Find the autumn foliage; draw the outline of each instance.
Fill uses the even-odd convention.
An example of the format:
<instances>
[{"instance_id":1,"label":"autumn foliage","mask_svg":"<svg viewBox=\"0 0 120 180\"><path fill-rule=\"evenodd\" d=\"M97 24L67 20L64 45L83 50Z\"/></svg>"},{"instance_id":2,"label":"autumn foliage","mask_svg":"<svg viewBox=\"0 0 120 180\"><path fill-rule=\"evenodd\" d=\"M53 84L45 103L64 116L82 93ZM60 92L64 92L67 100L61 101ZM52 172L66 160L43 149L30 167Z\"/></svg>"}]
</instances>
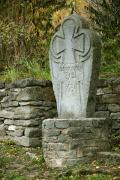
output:
<instances>
[{"instance_id":1,"label":"autumn foliage","mask_svg":"<svg viewBox=\"0 0 120 180\"><path fill-rule=\"evenodd\" d=\"M39 63L40 67L44 68L44 67L48 66L48 49L51 36L64 17L70 14L74 10L78 11L78 10L81 5L82 9L84 5L84 1L80 1L76 2L77 4L77 9L75 9L75 1L71 0L53 1L48 0L44 1L36 0L1 0L0 3L0 69L3 70L11 66L15 68L21 68L21 64L27 59L27 61L35 61Z\"/></svg>"}]
</instances>

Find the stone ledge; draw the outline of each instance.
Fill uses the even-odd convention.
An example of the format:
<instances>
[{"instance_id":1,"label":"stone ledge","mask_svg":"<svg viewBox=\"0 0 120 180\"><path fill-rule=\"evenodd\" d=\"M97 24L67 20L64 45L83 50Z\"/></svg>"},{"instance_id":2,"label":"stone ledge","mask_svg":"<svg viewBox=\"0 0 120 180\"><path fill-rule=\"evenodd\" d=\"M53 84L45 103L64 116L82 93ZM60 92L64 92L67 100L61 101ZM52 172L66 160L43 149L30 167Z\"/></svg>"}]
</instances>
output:
<instances>
[{"instance_id":1,"label":"stone ledge","mask_svg":"<svg viewBox=\"0 0 120 180\"><path fill-rule=\"evenodd\" d=\"M18 80L13 83L9 84L5 84L5 87L9 89L10 88L22 88L29 87L38 86L47 87L45 86L51 87L52 85L51 81L47 80L38 80L31 78L28 78L24 79Z\"/></svg>"}]
</instances>

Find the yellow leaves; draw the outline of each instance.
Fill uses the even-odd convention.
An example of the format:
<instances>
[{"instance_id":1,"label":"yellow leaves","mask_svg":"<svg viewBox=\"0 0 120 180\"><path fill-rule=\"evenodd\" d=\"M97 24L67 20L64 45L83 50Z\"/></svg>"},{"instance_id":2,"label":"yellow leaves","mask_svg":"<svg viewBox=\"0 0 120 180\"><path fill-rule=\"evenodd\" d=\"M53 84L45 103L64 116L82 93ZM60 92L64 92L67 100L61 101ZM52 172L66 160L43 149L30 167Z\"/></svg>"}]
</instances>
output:
<instances>
[{"instance_id":1,"label":"yellow leaves","mask_svg":"<svg viewBox=\"0 0 120 180\"><path fill-rule=\"evenodd\" d=\"M85 7L89 4L84 0L76 0L76 9L77 13L78 13L83 16L86 17Z\"/></svg>"},{"instance_id":2,"label":"yellow leaves","mask_svg":"<svg viewBox=\"0 0 120 180\"><path fill-rule=\"evenodd\" d=\"M65 16L66 16L70 15L71 11L71 9L61 9L63 10L59 10L53 13L52 20L52 24L55 29L57 26L59 26L59 25Z\"/></svg>"},{"instance_id":3,"label":"yellow leaves","mask_svg":"<svg viewBox=\"0 0 120 180\"><path fill-rule=\"evenodd\" d=\"M69 5L74 4L75 0L66 0L66 4Z\"/></svg>"},{"instance_id":4,"label":"yellow leaves","mask_svg":"<svg viewBox=\"0 0 120 180\"><path fill-rule=\"evenodd\" d=\"M77 1L73 0L66 0L66 5L70 7L74 7L74 10L81 15L85 17L87 17L85 10L86 5L87 7L87 2L84 0L75 0ZM52 24L55 29L58 25L59 27L59 25L65 16L67 16L71 14L71 8L69 8L65 9L59 10L53 13L52 20Z\"/></svg>"}]
</instances>

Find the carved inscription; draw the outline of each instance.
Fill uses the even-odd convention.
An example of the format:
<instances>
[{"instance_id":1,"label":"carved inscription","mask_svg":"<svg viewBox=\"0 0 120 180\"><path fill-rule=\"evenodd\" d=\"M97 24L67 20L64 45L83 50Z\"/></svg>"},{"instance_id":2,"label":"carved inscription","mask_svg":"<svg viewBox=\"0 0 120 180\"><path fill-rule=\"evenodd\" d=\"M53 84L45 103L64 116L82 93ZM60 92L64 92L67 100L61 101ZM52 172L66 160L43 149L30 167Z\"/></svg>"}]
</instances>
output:
<instances>
[{"instance_id":1,"label":"carved inscription","mask_svg":"<svg viewBox=\"0 0 120 180\"><path fill-rule=\"evenodd\" d=\"M68 83L64 83L64 85L65 95L68 96L76 95L78 93L77 84L76 82L73 83L69 82Z\"/></svg>"}]
</instances>

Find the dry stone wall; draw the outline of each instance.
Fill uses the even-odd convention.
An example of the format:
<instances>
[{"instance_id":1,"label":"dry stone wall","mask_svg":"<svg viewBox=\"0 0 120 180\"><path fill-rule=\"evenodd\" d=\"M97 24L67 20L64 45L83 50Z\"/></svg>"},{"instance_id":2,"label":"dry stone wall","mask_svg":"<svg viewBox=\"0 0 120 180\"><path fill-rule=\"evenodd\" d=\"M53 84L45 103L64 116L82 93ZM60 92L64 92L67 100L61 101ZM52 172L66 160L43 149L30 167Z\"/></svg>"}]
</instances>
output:
<instances>
[{"instance_id":1,"label":"dry stone wall","mask_svg":"<svg viewBox=\"0 0 120 180\"><path fill-rule=\"evenodd\" d=\"M42 134L41 136L42 122L43 120L48 118L57 117L56 105L51 82L49 81L42 81L30 79L24 79L11 84L0 83L0 139L10 138L10 139L15 141L18 144L25 146L41 146L41 140ZM99 80L97 94L96 110L95 117L107 117L112 123L112 134L120 134L120 78L115 79L107 79L109 80L101 79Z\"/></svg>"},{"instance_id":2,"label":"dry stone wall","mask_svg":"<svg viewBox=\"0 0 120 180\"><path fill-rule=\"evenodd\" d=\"M105 117L110 119L108 120L111 120L112 129L112 133L119 134L120 134L120 78L115 78L117 79L107 79L109 80L101 79L99 80L97 94L96 111L95 116L98 117Z\"/></svg>"},{"instance_id":3,"label":"dry stone wall","mask_svg":"<svg viewBox=\"0 0 120 180\"><path fill-rule=\"evenodd\" d=\"M2 136L7 137L14 141L18 144L25 146L40 146L41 142L42 120L47 118L56 116L56 107L55 100L51 86L51 82L49 81L41 81L30 79L24 79L11 84L0 84L0 103L1 107L0 116L0 135L2 140Z\"/></svg>"}]
</instances>

